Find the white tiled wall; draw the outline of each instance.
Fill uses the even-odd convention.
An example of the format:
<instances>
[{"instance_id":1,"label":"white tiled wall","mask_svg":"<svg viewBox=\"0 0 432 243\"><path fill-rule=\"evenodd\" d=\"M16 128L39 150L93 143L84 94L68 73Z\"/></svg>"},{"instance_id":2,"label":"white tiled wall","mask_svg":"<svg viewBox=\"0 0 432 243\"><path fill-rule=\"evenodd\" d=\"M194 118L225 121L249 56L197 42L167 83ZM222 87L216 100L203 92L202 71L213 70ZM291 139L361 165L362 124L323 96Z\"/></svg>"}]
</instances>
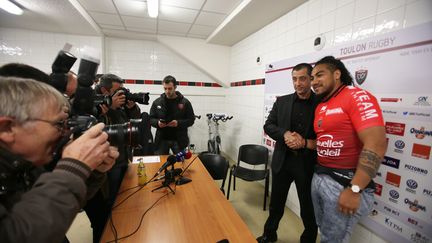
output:
<instances>
[{"instance_id":1,"label":"white tiled wall","mask_svg":"<svg viewBox=\"0 0 432 243\"><path fill-rule=\"evenodd\" d=\"M164 46L155 41L135 40L130 40L115 38L105 38L105 44L107 69L107 73L113 73L125 79L137 79L162 80L165 76L170 75L174 76L178 81L189 81L215 83L212 79L182 58ZM194 126L188 129L191 143L195 144L197 151L207 151L208 128L205 116L206 113L223 112L224 108L226 88L193 87L189 86L178 86L177 89L190 100L193 106L195 114L203 116L200 120L196 119ZM150 92L150 103L156 99L163 91L162 85L149 85L131 84L126 86L133 92ZM146 106L141 105L141 112L149 112L151 105ZM156 129L152 129L153 135Z\"/></svg>"},{"instance_id":2,"label":"white tiled wall","mask_svg":"<svg viewBox=\"0 0 432 243\"><path fill-rule=\"evenodd\" d=\"M326 39L325 49L348 42L432 21L432 0L311 0L285 15L233 46L231 52L231 80L236 81L256 79L265 77L265 64L313 52L313 39L322 33ZM241 144L250 143L261 143L263 121L262 117L263 111L264 85L249 87L236 87L230 88L226 95L227 111L238 115L224 134L223 140L229 141L229 147L223 147L232 158L236 158L238 148ZM384 242L380 238L363 227L359 225L354 232L351 242ZM295 187L291 187L287 205L299 215L299 206L296 194ZM262 59L264 64L258 65L255 61L259 55ZM231 131L241 131L235 133Z\"/></svg>"},{"instance_id":3,"label":"white tiled wall","mask_svg":"<svg viewBox=\"0 0 432 243\"><path fill-rule=\"evenodd\" d=\"M102 59L101 50L102 43L100 37L71 35L67 34L44 32L26 30L18 29L0 28L0 66L7 63L14 62L18 62L27 64L49 73L51 72L51 65L58 53L66 43L72 44L71 53L80 59L83 53L81 52L85 46L90 47L96 51L100 59ZM77 73L79 65L79 59L71 69ZM99 71L103 70L103 60L101 60L101 64L99 67Z\"/></svg>"},{"instance_id":4,"label":"white tiled wall","mask_svg":"<svg viewBox=\"0 0 432 243\"><path fill-rule=\"evenodd\" d=\"M214 82L212 79L200 71L195 67L189 63L183 58L177 55L164 46L155 41L135 40L130 40L115 38L106 38L105 43L107 71L118 75L126 79L150 79L161 80L169 74L174 76L178 80L209 82Z\"/></svg>"}]
</instances>

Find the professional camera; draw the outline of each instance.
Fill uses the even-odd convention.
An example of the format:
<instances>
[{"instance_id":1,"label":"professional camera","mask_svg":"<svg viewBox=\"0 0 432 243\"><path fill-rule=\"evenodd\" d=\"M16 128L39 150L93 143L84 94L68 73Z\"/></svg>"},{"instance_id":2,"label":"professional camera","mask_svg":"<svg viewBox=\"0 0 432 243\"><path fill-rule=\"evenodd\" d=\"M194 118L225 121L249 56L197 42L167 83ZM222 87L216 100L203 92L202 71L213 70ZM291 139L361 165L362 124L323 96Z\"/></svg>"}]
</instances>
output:
<instances>
[{"instance_id":1,"label":"professional camera","mask_svg":"<svg viewBox=\"0 0 432 243\"><path fill-rule=\"evenodd\" d=\"M60 50L52 65L52 72L50 75L50 84L55 88L62 93L66 92L66 88L68 81L68 73L74 64L77 59L76 57L67 51L63 50Z\"/></svg>"},{"instance_id":2,"label":"professional camera","mask_svg":"<svg viewBox=\"0 0 432 243\"><path fill-rule=\"evenodd\" d=\"M127 145L132 147L145 146L145 144L148 140L148 136L150 131L150 121L148 113L142 113L141 119L132 119L125 123L124 124L106 125L103 130L108 134L108 140L112 146L118 146ZM71 118L67 122L67 127L70 128L74 139L80 136L87 130L94 125L98 123L97 119L92 116L76 116Z\"/></svg>"},{"instance_id":3,"label":"professional camera","mask_svg":"<svg viewBox=\"0 0 432 243\"><path fill-rule=\"evenodd\" d=\"M95 106L104 105L110 107L112 103L112 97L108 95L96 94L95 94L94 98L94 102L93 102Z\"/></svg>"},{"instance_id":4,"label":"professional camera","mask_svg":"<svg viewBox=\"0 0 432 243\"><path fill-rule=\"evenodd\" d=\"M115 94L120 91L123 91L124 96L125 94L126 101L132 101L136 102L140 104L147 105L149 104L149 93L147 92L131 93L130 90L124 87L120 87L114 94Z\"/></svg>"}]
</instances>

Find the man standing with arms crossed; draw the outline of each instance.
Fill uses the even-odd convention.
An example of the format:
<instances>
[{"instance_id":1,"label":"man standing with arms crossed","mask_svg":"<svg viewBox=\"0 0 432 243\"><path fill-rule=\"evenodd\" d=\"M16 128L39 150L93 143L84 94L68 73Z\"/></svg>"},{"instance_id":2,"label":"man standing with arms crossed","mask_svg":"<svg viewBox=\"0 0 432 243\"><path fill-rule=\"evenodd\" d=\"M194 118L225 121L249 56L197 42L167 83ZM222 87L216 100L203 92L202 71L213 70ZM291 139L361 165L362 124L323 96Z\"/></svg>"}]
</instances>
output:
<instances>
[{"instance_id":1,"label":"man standing with arms crossed","mask_svg":"<svg viewBox=\"0 0 432 243\"><path fill-rule=\"evenodd\" d=\"M374 184L372 180L375 176L386 150L385 129L381 110L375 97L368 92L352 85L352 78L349 72L341 61L331 56L327 56L317 62L312 72L313 77L312 86L316 94L323 98L315 111L314 129L317 136L316 144L318 157L318 163L312 181L312 196L316 220L321 233L321 242L349 242L350 237L353 229L361 217L367 215L371 210L374 198Z\"/></svg>"},{"instance_id":2,"label":"man standing with arms crossed","mask_svg":"<svg viewBox=\"0 0 432 243\"><path fill-rule=\"evenodd\" d=\"M276 100L265 124L264 129L267 134L276 141L271 167L272 171L272 188L270 204L269 215L264 227L264 234L256 239L260 243L275 242L277 239L277 230L281 219L283 215L289 189L292 182L295 182L301 209L300 212L305 229L300 239L301 243L316 242L317 228L315 221L311 196L311 181L316 160L316 151L306 148L306 139L299 139L300 135L308 139L315 139L313 128L314 111L317 104L317 97L311 90L311 76L312 66L306 63L302 63L295 66L292 71L292 77L295 93L279 97Z\"/></svg>"}]
</instances>

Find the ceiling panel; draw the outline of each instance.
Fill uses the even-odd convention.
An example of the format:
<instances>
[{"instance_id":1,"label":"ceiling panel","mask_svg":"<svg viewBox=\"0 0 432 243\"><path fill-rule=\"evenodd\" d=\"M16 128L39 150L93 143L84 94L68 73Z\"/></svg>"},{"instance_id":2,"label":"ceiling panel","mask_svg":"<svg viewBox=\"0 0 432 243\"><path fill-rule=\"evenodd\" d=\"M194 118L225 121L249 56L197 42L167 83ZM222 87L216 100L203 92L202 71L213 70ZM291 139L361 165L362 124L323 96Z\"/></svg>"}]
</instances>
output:
<instances>
[{"instance_id":1,"label":"ceiling panel","mask_svg":"<svg viewBox=\"0 0 432 243\"><path fill-rule=\"evenodd\" d=\"M189 33L189 34L193 34L198 35L207 36L212 33L212 32L214 29L215 28L210 26L196 25L197 24L193 25Z\"/></svg>"},{"instance_id":2,"label":"ceiling panel","mask_svg":"<svg viewBox=\"0 0 432 243\"><path fill-rule=\"evenodd\" d=\"M87 10L91 11L95 11L107 13L117 13L112 1L113 0L78 0L81 5Z\"/></svg>"},{"instance_id":3,"label":"ceiling panel","mask_svg":"<svg viewBox=\"0 0 432 243\"><path fill-rule=\"evenodd\" d=\"M179 7L193 9L199 10L202 6L205 1L206 0L161 0L160 3L161 6L166 5L174 6Z\"/></svg>"},{"instance_id":4,"label":"ceiling panel","mask_svg":"<svg viewBox=\"0 0 432 243\"><path fill-rule=\"evenodd\" d=\"M121 21L119 16L114 14L108 14L96 12L93 12L89 11L90 16L97 22L95 23L102 24L119 25L123 25L123 23Z\"/></svg>"},{"instance_id":5,"label":"ceiling panel","mask_svg":"<svg viewBox=\"0 0 432 243\"><path fill-rule=\"evenodd\" d=\"M127 30L130 31L145 33L150 34L156 34L156 28L152 29L153 28L146 28L142 27L140 28L128 27Z\"/></svg>"},{"instance_id":6,"label":"ceiling panel","mask_svg":"<svg viewBox=\"0 0 432 243\"><path fill-rule=\"evenodd\" d=\"M121 30L125 30L124 26L111 25L105 24L99 24L99 26L103 29L110 29Z\"/></svg>"},{"instance_id":7,"label":"ceiling panel","mask_svg":"<svg viewBox=\"0 0 432 243\"><path fill-rule=\"evenodd\" d=\"M160 19L173 21L187 23L192 23L195 19L198 13L198 11L189 9L174 7L164 5L160 7L159 16L158 18Z\"/></svg>"},{"instance_id":8,"label":"ceiling panel","mask_svg":"<svg viewBox=\"0 0 432 243\"><path fill-rule=\"evenodd\" d=\"M103 34L107 36L133 38L156 39L159 34L167 35L182 36L205 39L210 43L226 45L233 45L293 9L306 2L306 0L273 0L269 1L263 0L160 0L160 6L159 17L154 19L148 17L147 8L147 0L14 0L25 8L24 14L20 16L14 16L0 10L0 27L29 29L33 30L96 36ZM229 15L231 20L223 22ZM236 8L236 12L232 12Z\"/></svg>"},{"instance_id":9,"label":"ceiling panel","mask_svg":"<svg viewBox=\"0 0 432 243\"><path fill-rule=\"evenodd\" d=\"M165 31L165 32L169 31L179 33L184 33L185 36L186 34L189 29L191 25L192 24L180 23L160 20L158 26L158 31Z\"/></svg>"},{"instance_id":10,"label":"ceiling panel","mask_svg":"<svg viewBox=\"0 0 432 243\"><path fill-rule=\"evenodd\" d=\"M207 0L204 6L203 10L208 11L226 14L228 14L232 12L236 6L242 2L242 0ZM266 2L268 1L262 0L257 0L260 1ZM287 1L289 0L285 0Z\"/></svg>"},{"instance_id":11,"label":"ceiling panel","mask_svg":"<svg viewBox=\"0 0 432 243\"><path fill-rule=\"evenodd\" d=\"M156 19L146 18L142 18L127 16L123 16L122 18L124 23L127 28L131 27L136 28L141 28L152 29L156 30L156 28L157 24Z\"/></svg>"},{"instance_id":12,"label":"ceiling panel","mask_svg":"<svg viewBox=\"0 0 432 243\"><path fill-rule=\"evenodd\" d=\"M116 6L118 10L120 15L125 15L141 17L149 17L147 9L147 3L145 2L133 0L127 0L129 1L123 0L114 0L115 6Z\"/></svg>"},{"instance_id":13,"label":"ceiling panel","mask_svg":"<svg viewBox=\"0 0 432 243\"><path fill-rule=\"evenodd\" d=\"M195 24L213 26L217 26L225 19L227 15L223 14L201 11L196 21L195 20Z\"/></svg>"},{"instance_id":14,"label":"ceiling panel","mask_svg":"<svg viewBox=\"0 0 432 243\"><path fill-rule=\"evenodd\" d=\"M192 34L188 34L187 37L194 38L205 39L207 35L200 35Z\"/></svg>"}]
</instances>

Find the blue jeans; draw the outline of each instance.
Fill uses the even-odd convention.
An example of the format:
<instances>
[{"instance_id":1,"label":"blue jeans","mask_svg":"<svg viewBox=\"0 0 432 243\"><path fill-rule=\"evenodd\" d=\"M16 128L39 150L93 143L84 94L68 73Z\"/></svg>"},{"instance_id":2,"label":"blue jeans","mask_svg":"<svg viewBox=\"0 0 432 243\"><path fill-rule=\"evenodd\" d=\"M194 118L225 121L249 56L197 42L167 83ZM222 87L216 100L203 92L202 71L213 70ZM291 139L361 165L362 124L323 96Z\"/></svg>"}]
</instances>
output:
<instances>
[{"instance_id":1,"label":"blue jeans","mask_svg":"<svg viewBox=\"0 0 432 243\"><path fill-rule=\"evenodd\" d=\"M329 176L324 174L317 174L315 173L312 179L312 189L311 191L316 221L321 233L321 243L334 242L339 242L348 243L349 241L354 227L362 216L368 215L372 209L373 202L374 200L373 189L367 188L361 193L361 198L360 207L354 215L346 215L339 211L338 206L338 201L340 193L345 189L344 187Z\"/></svg>"}]
</instances>

